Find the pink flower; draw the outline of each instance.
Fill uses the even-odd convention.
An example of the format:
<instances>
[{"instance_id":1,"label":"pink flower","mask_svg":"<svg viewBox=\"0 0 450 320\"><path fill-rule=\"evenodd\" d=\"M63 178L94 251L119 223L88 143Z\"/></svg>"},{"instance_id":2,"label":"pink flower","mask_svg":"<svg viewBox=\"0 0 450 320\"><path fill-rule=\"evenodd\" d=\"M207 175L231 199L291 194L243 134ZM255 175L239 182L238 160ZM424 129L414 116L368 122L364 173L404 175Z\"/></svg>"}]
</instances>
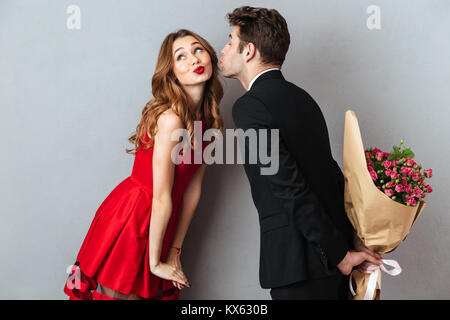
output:
<instances>
[{"instance_id":1,"label":"pink flower","mask_svg":"<svg viewBox=\"0 0 450 320\"><path fill-rule=\"evenodd\" d=\"M393 159L392 164L394 167L397 166L397 162L398 161L394 160Z\"/></svg>"},{"instance_id":2,"label":"pink flower","mask_svg":"<svg viewBox=\"0 0 450 320\"><path fill-rule=\"evenodd\" d=\"M431 187L432 186L427 185L423 186L426 188L428 193L431 193L433 191Z\"/></svg>"},{"instance_id":3,"label":"pink flower","mask_svg":"<svg viewBox=\"0 0 450 320\"><path fill-rule=\"evenodd\" d=\"M415 201L414 197L407 197L406 202L412 205L413 206L417 205L416 204L416 199Z\"/></svg>"},{"instance_id":4,"label":"pink flower","mask_svg":"<svg viewBox=\"0 0 450 320\"><path fill-rule=\"evenodd\" d=\"M416 187L413 191L414 195L417 195L423 192L422 191L420 188Z\"/></svg>"},{"instance_id":5,"label":"pink flower","mask_svg":"<svg viewBox=\"0 0 450 320\"><path fill-rule=\"evenodd\" d=\"M399 185L395 186L395 191L398 192L402 192L403 190L403 186Z\"/></svg>"},{"instance_id":6,"label":"pink flower","mask_svg":"<svg viewBox=\"0 0 450 320\"><path fill-rule=\"evenodd\" d=\"M409 158L405 160L407 161L406 162L408 166L414 166L416 164L414 160Z\"/></svg>"},{"instance_id":7,"label":"pink flower","mask_svg":"<svg viewBox=\"0 0 450 320\"><path fill-rule=\"evenodd\" d=\"M390 181L386 183L386 187L388 188L392 188L394 185L393 181Z\"/></svg>"},{"instance_id":8,"label":"pink flower","mask_svg":"<svg viewBox=\"0 0 450 320\"><path fill-rule=\"evenodd\" d=\"M410 193L411 189L412 189L411 185L405 185L404 188L404 192Z\"/></svg>"},{"instance_id":9,"label":"pink flower","mask_svg":"<svg viewBox=\"0 0 450 320\"><path fill-rule=\"evenodd\" d=\"M385 189L384 191L386 195L388 195L390 198L394 193L395 192L391 189Z\"/></svg>"},{"instance_id":10,"label":"pink flower","mask_svg":"<svg viewBox=\"0 0 450 320\"><path fill-rule=\"evenodd\" d=\"M384 167L387 169L391 167L392 163L391 161L387 161L387 160L383 162Z\"/></svg>"},{"instance_id":11,"label":"pink flower","mask_svg":"<svg viewBox=\"0 0 450 320\"><path fill-rule=\"evenodd\" d=\"M398 173L394 171L395 172L392 172L390 176L391 176L392 179L397 179L398 177Z\"/></svg>"},{"instance_id":12,"label":"pink flower","mask_svg":"<svg viewBox=\"0 0 450 320\"><path fill-rule=\"evenodd\" d=\"M370 173L372 179L375 180L379 177L377 175L376 173L372 167L370 166L369 165L368 169Z\"/></svg>"},{"instance_id":13,"label":"pink flower","mask_svg":"<svg viewBox=\"0 0 450 320\"><path fill-rule=\"evenodd\" d=\"M424 171L424 173L427 178L431 178L432 176L432 169L428 169Z\"/></svg>"},{"instance_id":14,"label":"pink flower","mask_svg":"<svg viewBox=\"0 0 450 320\"><path fill-rule=\"evenodd\" d=\"M386 177L387 176L390 176L392 172L392 170L391 169L387 169L385 172Z\"/></svg>"},{"instance_id":15,"label":"pink flower","mask_svg":"<svg viewBox=\"0 0 450 320\"><path fill-rule=\"evenodd\" d=\"M383 158L383 154L384 156L383 152L377 152L376 155L377 160L382 160Z\"/></svg>"},{"instance_id":16,"label":"pink flower","mask_svg":"<svg viewBox=\"0 0 450 320\"><path fill-rule=\"evenodd\" d=\"M408 173L409 176L413 176L415 172L414 169L410 168L408 169L410 169Z\"/></svg>"},{"instance_id":17,"label":"pink flower","mask_svg":"<svg viewBox=\"0 0 450 320\"><path fill-rule=\"evenodd\" d=\"M377 180L378 177L375 171L371 171L370 174L373 180Z\"/></svg>"},{"instance_id":18,"label":"pink flower","mask_svg":"<svg viewBox=\"0 0 450 320\"><path fill-rule=\"evenodd\" d=\"M407 175L409 173L410 169L410 168L403 166L400 170L402 174L403 175Z\"/></svg>"},{"instance_id":19,"label":"pink flower","mask_svg":"<svg viewBox=\"0 0 450 320\"><path fill-rule=\"evenodd\" d=\"M368 153L366 150L365 154L366 158L370 158L371 155L369 151Z\"/></svg>"},{"instance_id":20,"label":"pink flower","mask_svg":"<svg viewBox=\"0 0 450 320\"><path fill-rule=\"evenodd\" d=\"M401 183L404 185L408 184L407 183L407 180L403 179L402 179Z\"/></svg>"},{"instance_id":21,"label":"pink flower","mask_svg":"<svg viewBox=\"0 0 450 320\"><path fill-rule=\"evenodd\" d=\"M384 152L383 155L384 153L384 158L387 158L390 154L391 153Z\"/></svg>"},{"instance_id":22,"label":"pink flower","mask_svg":"<svg viewBox=\"0 0 450 320\"><path fill-rule=\"evenodd\" d=\"M421 197L424 198L426 197L426 193L422 193Z\"/></svg>"},{"instance_id":23,"label":"pink flower","mask_svg":"<svg viewBox=\"0 0 450 320\"><path fill-rule=\"evenodd\" d=\"M373 148L373 153L376 154L380 152L382 153L382 151L381 150L377 148Z\"/></svg>"},{"instance_id":24,"label":"pink flower","mask_svg":"<svg viewBox=\"0 0 450 320\"><path fill-rule=\"evenodd\" d=\"M418 181L419 179L419 177L415 175L413 178L414 181Z\"/></svg>"}]
</instances>

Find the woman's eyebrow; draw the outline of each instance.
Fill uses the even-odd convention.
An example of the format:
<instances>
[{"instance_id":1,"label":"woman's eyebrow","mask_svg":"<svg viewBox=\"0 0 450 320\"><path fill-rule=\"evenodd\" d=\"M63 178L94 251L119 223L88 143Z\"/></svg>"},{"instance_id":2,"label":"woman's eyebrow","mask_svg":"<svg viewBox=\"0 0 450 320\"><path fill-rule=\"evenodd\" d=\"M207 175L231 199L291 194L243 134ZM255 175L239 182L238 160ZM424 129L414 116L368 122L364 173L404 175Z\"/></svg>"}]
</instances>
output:
<instances>
[{"instance_id":1,"label":"woman's eyebrow","mask_svg":"<svg viewBox=\"0 0 450 320\"><path fill-rule=\"evenodd\" d=\"M181 47L179 48L176 50L175 50L174 54L175 56L176 52L182 49L183 49L185 48Z\"/></svg>"},{"instance_id":2,"label":"woman's eyebrow","mask_svg":"<svg viewBox=\"0 0 450 320\"><path fill-rule=\"evenodd\" d=\"M191 42L191 47L196 44L201 44L197 41L196 41L192 43ZM174 53L175 56L176 52L180 50L180 49L184 49L184 47L179 47L181 48L176 49Z\"/></svg>"}]
</instances>

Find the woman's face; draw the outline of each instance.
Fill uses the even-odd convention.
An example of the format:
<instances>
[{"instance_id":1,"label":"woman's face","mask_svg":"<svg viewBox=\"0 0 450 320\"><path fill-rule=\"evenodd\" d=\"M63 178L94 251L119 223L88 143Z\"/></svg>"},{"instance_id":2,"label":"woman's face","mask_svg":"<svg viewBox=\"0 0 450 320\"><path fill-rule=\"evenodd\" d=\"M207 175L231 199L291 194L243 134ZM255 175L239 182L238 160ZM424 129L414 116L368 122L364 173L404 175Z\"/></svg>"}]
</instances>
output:
<instances>
[{"instance_id":1,"label":"woman's face","mask_svg":"<svg viewBox=\"0 0 450 320\"><path fill-rule=\"evenodd\" d=\"M173 65L173 71L180 84L184 86L197 85L205 82L210 79L212 72L212 68L211 59L208 52L200 43L197 39L191 36L184 36L186 37L179 38L174 41L172 50L174 62Z\"/></svg>"}]
</instances>

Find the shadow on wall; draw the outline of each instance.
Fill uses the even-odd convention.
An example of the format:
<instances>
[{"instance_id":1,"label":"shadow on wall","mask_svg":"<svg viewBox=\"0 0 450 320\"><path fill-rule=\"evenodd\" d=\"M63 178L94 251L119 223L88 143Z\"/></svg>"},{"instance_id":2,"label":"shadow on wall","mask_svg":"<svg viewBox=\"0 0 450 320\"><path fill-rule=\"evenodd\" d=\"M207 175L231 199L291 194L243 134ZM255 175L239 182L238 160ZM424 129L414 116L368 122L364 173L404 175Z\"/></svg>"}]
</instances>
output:
<instances>
[{"instance_id":1,"label":"shadow on wall","mask_svg":"<svg viewBox=\"0 0 450 320\"><path fill-rule=\"evenodd\" d=\"M195 288L183 289L180 294L180 299L208 299L211 293L211 287L204 282L209 280L213 282L213 279L205 279L205 275L219 274L211 270L219 270L223 267L223 263L214 258L210 253L215 251L211 247L217 240L218 236L223 235L221 231L223 226L216 225L225 218L217 215L219 214L223 215L227 210L227 205L236 201L227 196L234 187L232 184L241 179L244 172L240 165L229 165L225 164L215 164L208 166L203 183L201 198L185 240L183 247L183 254L182 259L183 269L189 280L193 283L203 283L203 285L197 285ZM224 121L224 133L227 128L231 129L235 128L231 113L233 104L245 91L238 80L230 79L223 79L224 97L221 102L220 109L221 115ZM224 147L226 144L226 138L224 137ZM234 242L231 237L228 242ZM224 163L226 154L224 151ZM219 283L224 279L218 279ZM220 235L215 234L218 230ZM223 238L219 241L223 242Z\"/></svg>"}]
</instances>

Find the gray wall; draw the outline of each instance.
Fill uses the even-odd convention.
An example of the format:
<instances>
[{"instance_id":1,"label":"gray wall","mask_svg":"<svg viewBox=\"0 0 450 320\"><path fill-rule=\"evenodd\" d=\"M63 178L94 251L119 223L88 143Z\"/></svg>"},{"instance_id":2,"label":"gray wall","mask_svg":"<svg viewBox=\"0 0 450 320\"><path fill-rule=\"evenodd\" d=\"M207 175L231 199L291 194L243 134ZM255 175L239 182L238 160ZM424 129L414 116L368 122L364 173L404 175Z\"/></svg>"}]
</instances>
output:
<instances>
[{"instance_id":1,"label":"gray wall","mask_svg":"<svg viewBox=\"0 0 450 320\"><path fill-rule=\"evenodd\" d=\"M128 137L136 127L142 108L151 96L150 83L159 47L165 35L181 27L191 29L208 39L218 53L226 41L230 29L224 15L234 8L246 4L276 8L286 17L291 33L291 45L283 70L285 77L308 91L320 105L327 121L334 158L342 165L344 112L351 107L358 116L365 144L388 150L403 137L424 166L433 168L435 175L430 182L435 191L427 198L428 205L406 241L385 257L398 260L404 271L397 277L383 276L382 299L450 299L450 231L448 171L443 160L449 159L450 57L450 46L448 41L450 2L417 0L275 1L222 1L214 4L210 1L93 1L83 0L61 1L1 0L0 5L0 215L0 299L67 299L62 290L67 276L65 270L74 260L97 208L114 187L131 173L133 157L124 153ZM202 197L184 245L183 263L185 271L193 286L182 291L181 299L270 299L269 291L260 289L258 279L259 253L259 232L257 214L252 202L248 183L241 165L213 165L207 169ZM227 79L221 110L227 127L232 129L231 104L244 92L237 81ZM81 7L81 30L68 30L66 7L75 3ZM381 30L368 30L366 9L371 3L381 7Z\"/></svg>"}]
</instances>

